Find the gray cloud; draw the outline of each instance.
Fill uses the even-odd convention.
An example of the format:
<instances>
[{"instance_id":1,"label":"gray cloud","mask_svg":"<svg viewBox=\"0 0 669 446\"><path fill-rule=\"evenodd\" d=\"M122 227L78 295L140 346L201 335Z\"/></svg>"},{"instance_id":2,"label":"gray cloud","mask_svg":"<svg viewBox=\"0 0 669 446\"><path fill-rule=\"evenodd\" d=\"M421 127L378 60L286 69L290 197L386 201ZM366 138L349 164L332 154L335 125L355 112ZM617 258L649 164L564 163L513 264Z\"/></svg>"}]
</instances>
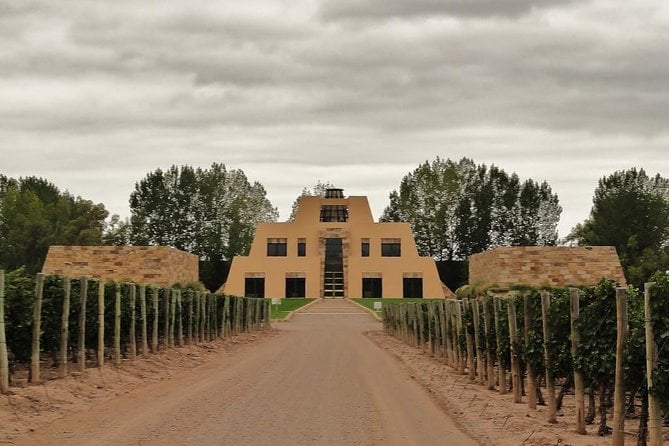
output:
<instances>
[{"instance_id":1,"label":"gray cloud","mask_svg":"<svg viewBox=\"0 0 669 446\"><path fill-rule=\"evenodd\" d=\"M415 0L411 1L397 0L331 0L322 2L321 15L327 20L357 20L373 18L414 17L428 17L444 15L463 17L516 17L540 9L568 4L574 0L475 0Z\"/></svg>"},{"instance_id":2,"label":"gray cloud","mask_svg":"<svg viewBox=\"0 0 669 446\"><path fill-rule=\"evenodd\" d=\"M216 160L245 170L253 180L260 180L285 212L297 192L321 179L335 182L354 194L369 193L377 216L403 175L422 161L439 156L457 159L465 156L540 180L547 179L562 198L565 211L562 233L586 215L599 176L636 165L669 176L667 156L669 105L669 9L661 0L568 2L494 1L362 1L322 2L308 0L287 3L257 0L233 3L133 1L93 2L71 0L55 2L0 2L0 172L11 175L41 174L74 192L106 203L114 212L126 213L128 190L149 170L175 163L207 166Z\"/></svg>"}]
</instances>

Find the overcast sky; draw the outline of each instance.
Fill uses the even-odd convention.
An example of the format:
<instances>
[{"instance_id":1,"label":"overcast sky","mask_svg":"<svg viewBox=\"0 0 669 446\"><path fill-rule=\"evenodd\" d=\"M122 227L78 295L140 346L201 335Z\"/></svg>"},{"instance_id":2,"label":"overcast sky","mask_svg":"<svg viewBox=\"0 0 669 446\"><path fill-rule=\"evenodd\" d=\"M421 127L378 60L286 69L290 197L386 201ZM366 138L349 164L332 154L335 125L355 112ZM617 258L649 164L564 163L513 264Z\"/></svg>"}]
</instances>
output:
<instances>
[{"instance_id":1,"label":"overcast sky","mask_svg":"<svg viewBox=\"0 0 669 446\"><path fill-rule=\"evenodd\" d=\"M152 170L180 163L205 167L216 161L245 171L249 179L261 182L284 220L297 193L321 180L333 182L349 195L368 195L377 219L403 176L425 160L468 157L538 181L548 180L564 208L559 228L561 237L588 215L598 178L634 166L669 177L669 2L662 0L541 1L523 0L390 0L58 1L0 0L0 173L13 176L43 175L63 190L106 205L109 212L129 216L128 198L136 182Z\"/></svg>"}]
</instances>

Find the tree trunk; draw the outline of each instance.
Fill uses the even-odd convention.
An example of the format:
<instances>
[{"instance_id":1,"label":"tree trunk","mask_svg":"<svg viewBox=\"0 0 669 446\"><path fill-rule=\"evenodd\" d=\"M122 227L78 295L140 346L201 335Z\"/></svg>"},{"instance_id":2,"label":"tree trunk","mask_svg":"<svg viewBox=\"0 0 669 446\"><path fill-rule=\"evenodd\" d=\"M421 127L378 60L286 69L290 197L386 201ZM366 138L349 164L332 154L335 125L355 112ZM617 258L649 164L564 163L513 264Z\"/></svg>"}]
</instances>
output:
<instances>
[{"instance_id":1,"label":"tree trunk","mask_svg":"<svg viewBox=\"0 0 669 446\"><path fill-rule=\"evenodd\" d=\"M648 393L647 389L641 389L641 409L639 423L639 431L637 441L637 446L647 446L648 429L649 409L649 404Z\"/></svg>"},{"instance_id":2,"label":"tree trunk","mask_svg":"<svg viewBox=\"0 0 669 446\"><path fill-rule=\"evenodd\" d=\"M607 425L607 387L604 381L600 385L599 394L600 392L599 410L600 422L598 432L598 436L605 436L611 434L611 429Z\"/></svg>"},{"instance_id":3,"label":"tree trunk","mask_svg":"<svg viewBox=\"0 0 669 446\"><path fill-rule=\"evenodd\" d=\"M587 414L585 418L585 422L589 425L594 423L594 420L596 416L596 407L595 394L594 390L591 386L588 393L588 410Z\"/></svg>"}]
</instances>

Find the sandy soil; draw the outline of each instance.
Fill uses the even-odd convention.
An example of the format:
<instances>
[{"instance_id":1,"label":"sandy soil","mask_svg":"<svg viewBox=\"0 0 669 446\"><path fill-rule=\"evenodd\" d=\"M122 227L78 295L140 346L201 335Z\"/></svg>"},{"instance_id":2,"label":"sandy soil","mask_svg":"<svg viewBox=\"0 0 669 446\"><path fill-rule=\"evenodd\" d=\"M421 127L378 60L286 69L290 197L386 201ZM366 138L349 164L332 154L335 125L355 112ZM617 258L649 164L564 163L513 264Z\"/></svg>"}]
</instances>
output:
<instances>
[{"instance_id":1,"label":"sandy soil","mask_svg":"<svg viewBox=\"0 0 669 446\"><path fill-rule=\"evenodd\" d=\"M117 390L118 397L96 402L85 410L71 413L53 422L44 424L48 416L35 421L36 430L9 440L19 445L35 444L100 445L110 444L253 445L429 445L433 444L476 445L474 441L464 434L422 387L412 378L406 368L389 353L377 347L364 333L381 328L365 311L344 301L323 301L298 314L288 323L278 324L280 335L266 336L263 341L246 343L231 353L223 349L207 355L202 364L186 372L174 373L157 382L142 386L138 383L142 378L132 378L114 371L97 383L105 393L122 381L122 389L134 386L133 391ZM11 413L18 430L30 425L28 417L50 406L59 405L53 412L64 411L67 387L85 401L97 386L88 383L99 371L87 373L85 390L77 377L18 390L32 394L11 396L12 406L0 408ZM19 400L28 405L37 394L40 402L36 407L17 407ZM84 401L73 401L81 408L88 404ZM57 398L53 390L62 389Z\"/></svg>"},{"instance_id":2,"label":"sandy soil","mask_svg":"<svg viewBox=\"0 0 669 446\"><path fill-rule=\"evenodd\" d=\"M381 324L356 305L346 301L322 301L298 313L288 322L275 324L274 329L195 346L184 347L136 361L125 361L122 368L106 367L73 374L66 379L49 381L42 385L13 388L13 394L0 399L0 444L35 445L165 445L464 445L551 445L596 446L610 444L611 438L599 438L593 432L585 436L574 435L569 398L566 402L565 414L555 426L545 422L544 407L535 412L512 402L512 396L494 393L456 373L440 361L381 332ZM631 420L630 432L636 430L637 420Z\"/></svg>"}]
</instances>

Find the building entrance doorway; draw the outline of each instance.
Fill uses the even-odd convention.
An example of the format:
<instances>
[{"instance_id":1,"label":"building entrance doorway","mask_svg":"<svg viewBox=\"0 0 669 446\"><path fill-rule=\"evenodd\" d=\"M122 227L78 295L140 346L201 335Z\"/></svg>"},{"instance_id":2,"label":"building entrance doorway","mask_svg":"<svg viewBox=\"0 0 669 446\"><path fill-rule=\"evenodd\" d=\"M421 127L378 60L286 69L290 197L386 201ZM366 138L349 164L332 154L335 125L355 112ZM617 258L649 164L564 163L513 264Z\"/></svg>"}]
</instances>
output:
<instances>
[{"instance_id":1,"label":"building entrance doorway","mask_svg":"<svg viewBox=\"0 0 669 446\"><path fill-rule=\"evenodd\" d=\"M325 243L324 281L324 298L344 298L344 282L343 259L343 244L341 238L326 238Z\"/></svg>"}]
</instances>

